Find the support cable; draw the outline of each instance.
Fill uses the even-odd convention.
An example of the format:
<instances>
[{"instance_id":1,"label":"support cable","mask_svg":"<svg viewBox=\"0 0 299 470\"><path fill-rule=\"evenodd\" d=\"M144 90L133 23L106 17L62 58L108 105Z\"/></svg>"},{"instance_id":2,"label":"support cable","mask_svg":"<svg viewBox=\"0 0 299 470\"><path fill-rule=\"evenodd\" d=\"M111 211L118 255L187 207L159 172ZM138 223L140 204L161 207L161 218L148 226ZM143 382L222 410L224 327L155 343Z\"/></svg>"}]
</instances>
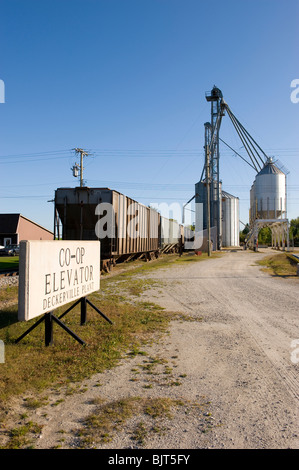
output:
<instances>
[{"instance_id":1,"label":"support cable","mask_svg":"<svg viewBox=\"0 0 299 470\"><path fill-rule=\"evenodd\" d=\"M263 150L253 138L249 133L239 121L235 116L234 116L236 120L243 130L249 137L254 143L262 153L264 156L267 161L268 156L267 155ZM263 164L265 163L259 154L259 156L260 158ZM231 110L229 111L233 114Z\"/></svg>"},{"instance_id":2,"label":"support cable","mask_svg":"<svg viewBox=\"0 0 299 470\"><path fill-rule=\"evenodd\" d=\"M244 128L234 116L234 118L241 127L241 129L243 133L244 138L248 143L251 147L252 151L254 151L259 159L260 161L259 163L253 153L252 154L260 169L261 169L264 164L264 161L255 147L251 141L249 139L252 138L251 137ZM248 136L250 138L248 139Z\"/></svg>"},{"instance_id":3,"label":"support cable","mask_svg":"<svg viewBox=\"0 0 299 470\"><path fill-rule=\"evenodd\" d=\"M257 143L249 133L240 122L232 112L228 106L228 110L231 115L232 115L239 126L242 130L245 135L251 140L251 144L253 148L260 160L262 164L263 166L266 160L267 162L268 157L261 147L257 144ZM263 159L255 147L256 146L264 156L265 158L265 160Z\"/></svg>"},{"instance_id":4,"label":"support cable","mask_svg":"<svg viewBox=\"0 0 299 470\"><path fill-rule=\"evenodd\" d=\"M229 107L227 110L230 118L242 142L257 172L261 170L261 166L258 162L251 150L248 147L248 142L244 141L246 140L246 138L242 132L235 119L236 119L234 115L230 112ZM256 165L254 162L255 159Z\"/></svg>"},{"instance_id":5,"label":"support cable","mask_svg":"<svg viewBox=\"0 0 299 470\"><path fill-rule=\"evenodd\" d=\"M232 118L232 119L236 129L238 128L240 133L241 134L239 134L243 144L252 162L256 167L256 170L257 172L261 170L261 166L260 164L253 153L250 147L250 144L246 138L246 137L242 132L242 131L234 119L234 115Z\"/></svg>"},{"instance_id":6,"label":"support cable","mask_svg":"<svg viewBox=\"0 0 299 470\"><path fill-rule=\"evenodd\" d=\"M250 163L236 151L230 146L222 139L219 136L219 140L222 142L228 147L243 160L252 168L255 170L256 170L256 167L254 166Z\"/></svg>"}]
</instances>

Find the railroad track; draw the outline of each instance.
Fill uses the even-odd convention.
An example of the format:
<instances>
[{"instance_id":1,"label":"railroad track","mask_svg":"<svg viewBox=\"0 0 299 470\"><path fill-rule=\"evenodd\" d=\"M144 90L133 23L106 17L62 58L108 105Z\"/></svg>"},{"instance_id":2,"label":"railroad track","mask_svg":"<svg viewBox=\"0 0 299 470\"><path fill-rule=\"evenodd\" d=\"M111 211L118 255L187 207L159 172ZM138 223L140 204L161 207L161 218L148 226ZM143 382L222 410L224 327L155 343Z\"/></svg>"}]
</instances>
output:
<instances>
[{"instance_id":1,"label":"railroad track","mask_svg":"<svg viewBox=\"0 0 299 470\"><path fill-rule=\"evenodd\" d=\"M287 253L287 256L293 261L299 263L299 255L291 254Z\"/></svg>"},{"instance_id":2,"label":"railroad track","mask_svg":"<svg viewBox=\"0 0 299 470\"><path fill-rule=\"evenodd\" d=\"M18 276L19 274L19 270L13 269L9 269L11 270L6 270L0 271L0 278L5 277Z\"/></svg>"}]
</instances>

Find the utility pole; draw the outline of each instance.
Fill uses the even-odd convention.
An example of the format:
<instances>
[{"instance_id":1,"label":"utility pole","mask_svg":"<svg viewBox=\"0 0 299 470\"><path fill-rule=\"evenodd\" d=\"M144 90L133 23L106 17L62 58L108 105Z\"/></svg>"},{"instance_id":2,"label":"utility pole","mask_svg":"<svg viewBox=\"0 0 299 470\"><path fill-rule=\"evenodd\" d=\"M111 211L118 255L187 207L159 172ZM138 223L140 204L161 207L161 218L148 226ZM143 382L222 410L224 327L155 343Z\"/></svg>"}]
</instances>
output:
<instances>
[{"instance_id":1,"label":"utility pole","mask_svg":"<svg viewBox=\"0 0 299 470\"><path fill-rule=\"evenodd\" d=\"M83 162L84 156L88 156L89 154L89 153L80 148L74 148L75 152L78 154L80 154L80 187L83 187Z\"/></svg>"}]
</instances>

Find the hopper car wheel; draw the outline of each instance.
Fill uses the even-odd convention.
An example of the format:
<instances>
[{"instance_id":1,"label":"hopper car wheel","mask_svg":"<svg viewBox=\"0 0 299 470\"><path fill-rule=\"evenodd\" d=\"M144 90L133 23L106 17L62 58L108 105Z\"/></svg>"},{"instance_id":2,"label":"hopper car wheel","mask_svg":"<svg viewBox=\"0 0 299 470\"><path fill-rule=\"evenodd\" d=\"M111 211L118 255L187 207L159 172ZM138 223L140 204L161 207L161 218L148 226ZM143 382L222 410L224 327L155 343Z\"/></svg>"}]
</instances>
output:
<instances>
[{"instance_id":1,"label":"hopper car wheel","mask_svg":"<svg viewBox=\"0 0 299 470\"><path fill-rule=\"evenodd\" d=\"M112 267L115 263L112 262L114 261L109 259L107 260L103 260L102 266L102 270L105 272L109 273L110 272Z\"/></svg>"}]
</instances>

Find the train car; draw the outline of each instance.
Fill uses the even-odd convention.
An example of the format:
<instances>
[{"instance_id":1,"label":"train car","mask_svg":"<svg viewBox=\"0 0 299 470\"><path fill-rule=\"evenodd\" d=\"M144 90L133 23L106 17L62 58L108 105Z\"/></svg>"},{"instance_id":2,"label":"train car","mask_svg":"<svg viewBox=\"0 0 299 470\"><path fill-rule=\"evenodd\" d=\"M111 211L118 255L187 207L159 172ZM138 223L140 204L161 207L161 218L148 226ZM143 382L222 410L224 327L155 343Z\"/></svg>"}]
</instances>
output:
<instances>
[{"instance_id":1,"label":"train car","mask_svg":"<svg viewBox=\"0 0 299 470\"><path fill-rule=\"evenodd\" d=\"M183 233L184 239L183 237L183 242L184 250L194 250L195 246L195 231L191 230L192 229L186 226L182 226Z\"/></svg>"},{"instance_id":2,"label":"train car","mask_svg":"<svg viewBox=\"0 0 299 470\"><path fill-rule=\"evenodd\" d=\"M166 253L178 251L179 247L182 242L182 232L181 225L177 221L173 219L169 219L163 216L160 216L160 225L161 223L160 232L160 244L161 252Z\"/></svg>"},{"instance_id":3,"label":"train car","mask_svg":"<svg viewBox=\"0 0 299 470\"><path fill-rule=\"evenodd\" d=\"M71 240L101 240L101 260L103 269L107 270L118 261L123 261L143 255L148 259L159 256L160 247L159 242L160 214L154 209L148 207L114 190L106 188L75 187L77 188L58 188L55 193L54 237Z\"/></svg>"}]
</instances>

